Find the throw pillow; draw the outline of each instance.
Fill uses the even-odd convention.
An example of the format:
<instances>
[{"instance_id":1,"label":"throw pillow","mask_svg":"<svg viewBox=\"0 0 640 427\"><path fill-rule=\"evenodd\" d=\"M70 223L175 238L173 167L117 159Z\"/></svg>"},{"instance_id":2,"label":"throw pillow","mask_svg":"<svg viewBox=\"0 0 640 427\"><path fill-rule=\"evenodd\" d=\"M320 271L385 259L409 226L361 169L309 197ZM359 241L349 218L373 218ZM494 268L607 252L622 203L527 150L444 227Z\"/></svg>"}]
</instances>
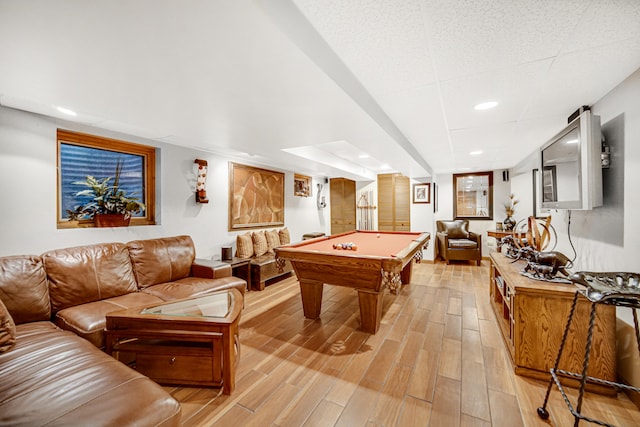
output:
<instances>
[{"instance_id":1,"label":"throw pillow","mask_svg":"<svg viewBox=\"0 0 640 427\"><path fill-rule=\"evenodd\" d=\"M467 223L463 221L459 220L455 220L453 221L446 221L444 222L449 239L464 239L468 237Z\"/></svg>"},{"instance_id":2,"label":"throw pillow","mask_svg":"<svg viewBox=\"0 0 640 427\"><path fill-rule=\"evenodd\" d=\"M273 248L280 246L280 241L279 234L277 230L271 230L265 232L265 236L267 241L268 248L268 252L273 253Z\"/></svg>"},{"instance_id":3,"label":"throw pillow","mask_svg":"<svg viewBox=\"0 0 640 427\"><path fill-rule=\"evenodd\" d=\"M16 331L15 324L10 314L2 301L0 299L0 353L3 353L9 350L14 346L15 342Z\"/></svg>"},{"instance_id":4,"label":"throw pillow","mask_svg":"<svg viewBox=\"0 0 640 427\"><path fill-rule=\"evenodd\" d=\"M289 231L286 227L284 228L279 230L278 235L279 233L279 238L281 246L282 245L286 245L291 243Z\"/></svg>"},{"instance_id":5,"label":"throw pillow","mask_svg":"<svg viewBox=\"0 0 640 427\"><path fill-rule=\"evenodd\" d=\"M265 254L268 250L268 246L266 238L264 231L254 232L252 235L253 245L254 251L256 256L260 256Z\"/></svg>"},{"instance_id":6,"label":"throw pillow","mask_svg":"<svg viewBox=\"0 0 640 427\"><path fill-rule=\"evenodd\" d=\"M245 234L237 236L236 241L236 253L238 258L249 258L253 256L254 252L254 248L251 233L245 233Z\"/></svg>"}]
</instances>

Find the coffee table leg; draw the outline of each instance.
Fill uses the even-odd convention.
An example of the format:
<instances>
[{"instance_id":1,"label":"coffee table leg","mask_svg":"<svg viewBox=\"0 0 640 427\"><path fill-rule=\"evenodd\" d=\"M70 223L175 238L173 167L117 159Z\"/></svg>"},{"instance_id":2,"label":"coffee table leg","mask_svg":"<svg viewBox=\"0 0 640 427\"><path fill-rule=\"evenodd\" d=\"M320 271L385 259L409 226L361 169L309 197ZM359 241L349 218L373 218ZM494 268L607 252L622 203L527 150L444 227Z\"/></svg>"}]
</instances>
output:
<instances>
[{"instance_id":1,"label":"coffee table leg","mask_svg":"<svg viewBox=\"0 0 640 427\"><path fill-rule=\"evenodd\" d=\"M235 351L234 347L235 341L235 335L237 331L237 324L232 324L223 334L223 393L229 395L235 390Z\"/></svg>"},{"instance_id":2,"label":"coffee table leg","mask_svg":"<svg viewBox=\"0 0 640 427\"><path fill-rule=\"evenodd\" d=\"M111 356L113 356L113 338L112 334L108 333L105 333L105 353Z\"/></svg>"}]
</instances>

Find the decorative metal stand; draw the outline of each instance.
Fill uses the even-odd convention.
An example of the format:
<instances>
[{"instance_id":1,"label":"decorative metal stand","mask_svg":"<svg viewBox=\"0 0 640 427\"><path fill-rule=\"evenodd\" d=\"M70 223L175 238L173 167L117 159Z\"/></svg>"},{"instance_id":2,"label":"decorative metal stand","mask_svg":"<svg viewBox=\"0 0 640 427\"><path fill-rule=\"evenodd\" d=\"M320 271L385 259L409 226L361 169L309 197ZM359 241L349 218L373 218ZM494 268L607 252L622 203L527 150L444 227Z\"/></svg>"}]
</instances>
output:
<instances>
[{"instance_id":1,"label":"decorative metal stand","mask_svg":"<svg viewBox=\"0 0 640 427\"><path fill-rule=\"evenodd\" d=\"M636 309L640 308L640 275L633 273L603 273L579 272L570 276L571 281L580 287L575 294L554 367L550 370L551 376L543 404L537 411L539 417L546 420L550 416L546 409L552 385L555 382L564 400L575 419L574 426L578 426L581 420L605 426L612 426L611 424L585 416L581 412L585 387L587 382L609 386L628 391L640 392L640 388L587 376L590 355L592 344L592 334L595 321L596 309L597 304L606 304L632 308L637 345L640 354L640 331L637 316ZM585 350L582 373L579 374L558 369L559 364L580 294L584 295L591 303L591 307L587 340ZM559 380L558 374L575 378L580 380L579 392L575 410Z\"/></svg>"}]
</instances>

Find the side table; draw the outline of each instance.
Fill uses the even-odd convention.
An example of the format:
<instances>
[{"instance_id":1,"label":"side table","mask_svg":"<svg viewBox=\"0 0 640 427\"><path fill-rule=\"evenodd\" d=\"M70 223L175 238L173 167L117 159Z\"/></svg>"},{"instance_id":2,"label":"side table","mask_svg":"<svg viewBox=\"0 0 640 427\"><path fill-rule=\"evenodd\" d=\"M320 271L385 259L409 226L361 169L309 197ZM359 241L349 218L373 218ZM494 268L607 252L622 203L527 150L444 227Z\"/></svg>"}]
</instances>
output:
<instances>
[{"instance_id":1,"label":"side table","mask_svg":"<svg viewBox=\"0 0 640 427\"><path fill-rule=\"evenodd\" d=\"M251 289L251 279L250 258L242 258L234 257L230 260L222 260L221 262L231 265L233 276L243 279L247 282L247 290L250 291Z\"/></svg>"}]
</instances>

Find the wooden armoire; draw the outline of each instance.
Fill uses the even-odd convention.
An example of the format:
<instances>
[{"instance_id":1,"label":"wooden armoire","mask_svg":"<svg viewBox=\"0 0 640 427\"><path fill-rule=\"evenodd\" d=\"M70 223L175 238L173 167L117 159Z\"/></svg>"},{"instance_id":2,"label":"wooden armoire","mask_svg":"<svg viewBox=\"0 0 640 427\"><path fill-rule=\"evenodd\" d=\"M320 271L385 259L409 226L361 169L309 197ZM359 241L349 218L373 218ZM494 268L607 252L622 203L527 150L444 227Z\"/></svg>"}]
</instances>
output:
<instances>
[{"instance_id":1,"label":"wooden armoire","mask_svg":"<svg viewBox=\"0 0 640 427\"><path fill-rule=\"evenodd\" d=\"M410 182L410 178L395 173L393 174L381 174L377 176L378 190L378 230L383 231L411 231L410 216L410 205L411 201Z\"/></svg>"},{"instance_id":2,"label":"wooden armoire","mask_svg":"<svg viewBox=\"0 0 640 427\"><path fill-rule=\"evenodd\" d=\"M355 181L344 178L331 178L330 183L331 225L331 233L332 235L356 229L356 185Z\"/></svg>"}]
</instances>

